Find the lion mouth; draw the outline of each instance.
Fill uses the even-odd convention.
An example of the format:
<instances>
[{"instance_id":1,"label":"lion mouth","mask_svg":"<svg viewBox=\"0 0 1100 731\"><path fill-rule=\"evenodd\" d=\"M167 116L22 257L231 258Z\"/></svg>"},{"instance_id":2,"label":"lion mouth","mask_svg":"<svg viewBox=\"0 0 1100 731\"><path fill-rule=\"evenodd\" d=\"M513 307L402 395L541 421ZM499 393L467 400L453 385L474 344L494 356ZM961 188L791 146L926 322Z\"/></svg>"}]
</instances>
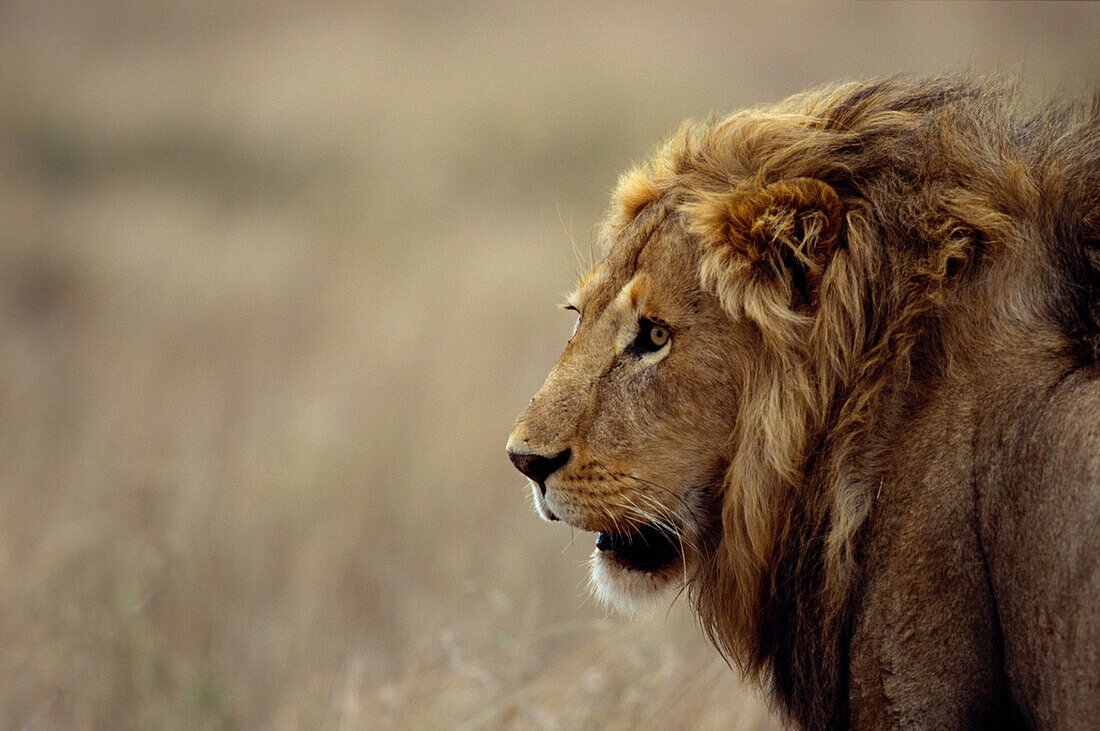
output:
<instances>
[{"instance_id":1,"label":"lion mouth","mask_svg":"<svg viewBox=\"0 0 1100 731\"><path fill-rule=\"evenodd\" d=\"M598 532L596 547L601 554L609 557L625 568L640 572L649 573L657 572L675 563L681 554L681 545L678 536L665 528L652 525L644 525L633 531L626 533Z\"/></svg>"}]
</instances>

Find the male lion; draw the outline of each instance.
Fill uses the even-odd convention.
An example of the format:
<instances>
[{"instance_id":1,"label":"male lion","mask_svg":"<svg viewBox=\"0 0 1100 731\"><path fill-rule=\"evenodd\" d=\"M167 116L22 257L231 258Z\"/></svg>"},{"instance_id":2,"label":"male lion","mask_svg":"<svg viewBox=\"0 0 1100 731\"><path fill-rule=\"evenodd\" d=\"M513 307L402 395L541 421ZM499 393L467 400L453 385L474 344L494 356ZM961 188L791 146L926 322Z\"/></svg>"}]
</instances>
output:
<instances>
[{"instance_id":1,"label":"male lion","mask_svg":"<svg viewBox=\"0 0 1100 731\"><path fill-rule=\"evenodd\" d=\"M627 611L685 585L703 625L720 649L765 685L793 722L805 728L910 726L948 728L991 726L1082 727L1100 723L1100 105L1054 104L1025 113L1006 84L953 79L891 80L836 86L704 123L686 123L647 164L621 178L604 232L607 256L584 276L565 307L578 311L578 326L557 366L516 423L507 447L512 461L530 479L540 515L597 533L592 569L596 591L606 601Z\"/></svg>"}]
</instances>

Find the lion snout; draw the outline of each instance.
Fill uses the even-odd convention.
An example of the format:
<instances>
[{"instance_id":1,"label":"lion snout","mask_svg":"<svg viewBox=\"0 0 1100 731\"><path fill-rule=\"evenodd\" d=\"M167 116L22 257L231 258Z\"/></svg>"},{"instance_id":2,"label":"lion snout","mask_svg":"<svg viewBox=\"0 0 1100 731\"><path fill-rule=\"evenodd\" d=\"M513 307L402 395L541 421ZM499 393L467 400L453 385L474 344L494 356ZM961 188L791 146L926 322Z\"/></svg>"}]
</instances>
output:
<instances>
[{"instance_id":1,"label":"lion snout","mask_svg":"<svg viewBox=\"0 0 1100 731\"><path fill-rule=\"evenodd\" d=\"M510 460L519 471L539 485L540 490L545 494L545 480L552 474L567 463L571 456L571 450L567 448L555 454L548 456L534 452L517 450L510 445L507 449Z\"/></svg>"}]
</instances>

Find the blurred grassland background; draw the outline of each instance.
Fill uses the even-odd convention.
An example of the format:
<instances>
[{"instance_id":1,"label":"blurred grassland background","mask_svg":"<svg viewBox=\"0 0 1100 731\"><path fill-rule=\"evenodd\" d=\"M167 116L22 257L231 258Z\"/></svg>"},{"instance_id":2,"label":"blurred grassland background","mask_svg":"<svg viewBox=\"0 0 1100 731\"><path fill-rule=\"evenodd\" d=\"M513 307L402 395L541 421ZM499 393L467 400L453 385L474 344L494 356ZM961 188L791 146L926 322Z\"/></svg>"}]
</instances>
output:
<instances>
[{"instance_id":1,"label":"blurred grassland background","mask_svg":"<svg viewBox=\"0 0 1100 731\"><path fill-rule=\"evenodd\" d=\"M496 728L775 727L776 719L703 640L682 599L649 620L630 623L609 615L587 598L585 560L593 537L538 522L502 449L512 420L539 385L569 336L572 320L554 308L592 249L593 229L619 172L641 159L684 118L780 98L828 80L905 72L1006 69L1019 75L1029 96L1090 95L1100 75L1100 4L502 3L419 3L4 0L0 7L0 723L7 728L289 728L435 727Z\"/></svg>"}]
</instances>

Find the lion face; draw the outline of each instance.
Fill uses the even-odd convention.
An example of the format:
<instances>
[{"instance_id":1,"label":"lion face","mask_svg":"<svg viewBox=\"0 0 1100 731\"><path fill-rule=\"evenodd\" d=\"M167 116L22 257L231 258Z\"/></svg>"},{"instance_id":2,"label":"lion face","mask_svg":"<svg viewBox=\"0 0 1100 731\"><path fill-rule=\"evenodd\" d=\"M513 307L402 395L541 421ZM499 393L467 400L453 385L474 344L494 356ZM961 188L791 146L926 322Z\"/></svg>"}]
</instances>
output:
<instances>
[{"instance_id":1,"label":"lion face","mask_svg":"<svg viewBox=\"0 0 1100 731\"><path fill-rule=\"evenodd\" d=\"M530 478L536 511L546 520L561 520L580 529L597 533L591 566L594 588L600 598L628 613L651 602L667 590L682 585L700 559L706 537L719 520L721 484L730 459L728 437L734 427L736 386L730 367L739 349L738 330L715 296L700 286L698 246L693 245L681 213L647 211L618 233L605 259L584 275L565 307L578 311L578 325L557 365L515 424L506 447L514 464Z\"/></svg>"}]
</instances>

